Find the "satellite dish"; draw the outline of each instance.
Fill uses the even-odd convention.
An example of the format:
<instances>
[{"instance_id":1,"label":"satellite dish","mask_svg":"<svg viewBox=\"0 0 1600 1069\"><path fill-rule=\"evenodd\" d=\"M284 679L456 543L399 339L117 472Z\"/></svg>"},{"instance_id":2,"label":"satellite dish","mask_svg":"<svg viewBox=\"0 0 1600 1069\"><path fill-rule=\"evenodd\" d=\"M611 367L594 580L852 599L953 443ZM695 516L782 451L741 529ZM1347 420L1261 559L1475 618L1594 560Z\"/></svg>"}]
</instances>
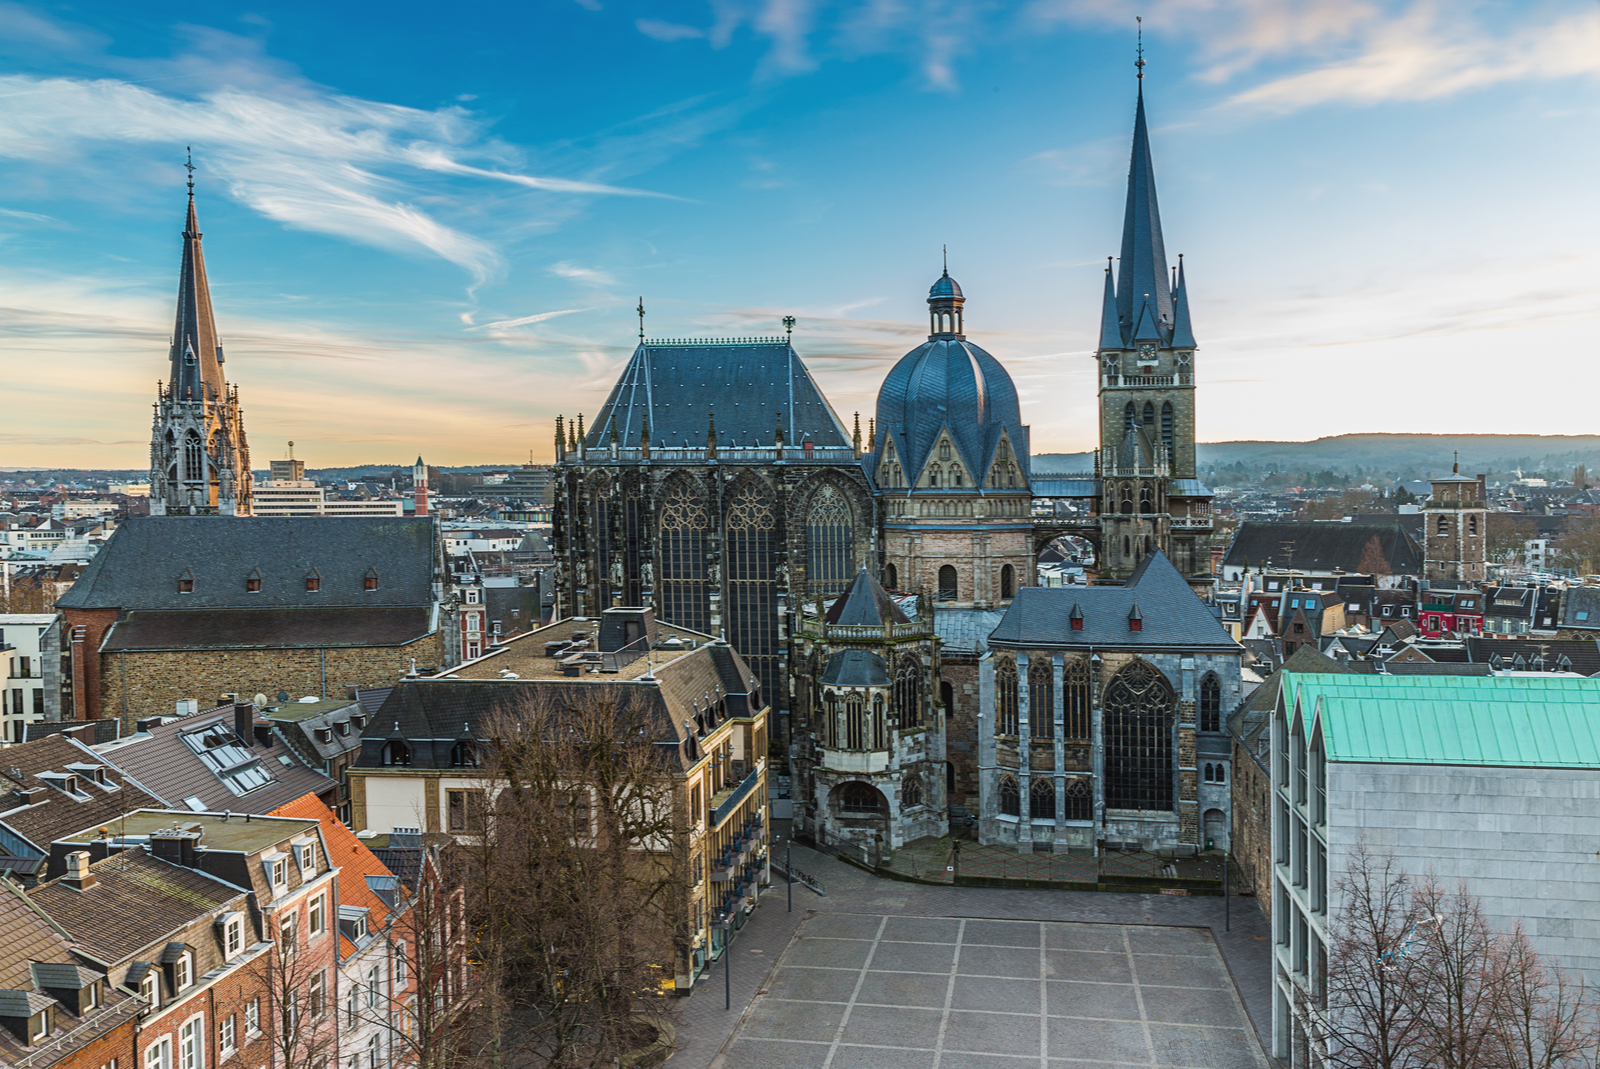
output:
<instances>
[{"instance_id":1,"label":"satellite dish","mask_svg":"<svg viewBox=\"0 0 1600 1069\"><path fill-rule=\"evenodd\" d=\"M263 693L257 693L253 699L253 704L259 709L265 708L268 703L268 697Z\"/></svg>"},{"instance_id":2,"label":"satellite dish","mask_svg":"<svg viewBox=\"0 0 1600 1069\"><path fill-rule=\"evenodd\" d=\"M280 691L277 696L277 701L281 702L285 702L289 701L289 694L285 691Z\"/></svg>"}]
</instances>

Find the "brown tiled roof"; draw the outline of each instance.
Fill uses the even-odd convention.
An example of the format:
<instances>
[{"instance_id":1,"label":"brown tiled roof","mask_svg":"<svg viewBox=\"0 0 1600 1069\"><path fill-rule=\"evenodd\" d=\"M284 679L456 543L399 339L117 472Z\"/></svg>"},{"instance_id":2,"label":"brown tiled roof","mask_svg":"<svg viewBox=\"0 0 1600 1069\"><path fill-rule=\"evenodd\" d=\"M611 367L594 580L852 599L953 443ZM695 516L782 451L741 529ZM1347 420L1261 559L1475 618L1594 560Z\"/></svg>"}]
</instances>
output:
<instances>
[{"instance_id":1,"label":"brown tiled roof","mask_svg":"<svg viewBox=\"0 0 1600 1069\"><path fill-rule=\"evenodd\" d=\"M0 803L11 811L0 810L0 823L45 853L51 841L107 822L130 810L162 803L135 783L125 783L122 774L101 756L64 735L58 734L6 748L0 756ZM107 778L121 789L109 789L79 776L81 791L88 799L82 801L46 784L37 774L50 771L69 773L68 764L97 764L107 766ZM45 787L35 803L22 808L13 790L17 788Z\"/></svg>"},{"instance_id":2,"label":"brown tiled roof","mask_svg":"<svg viewBox=\"0 0 1600 1069\"><path fill-rule=\"evenodd\" d=\"M244 898L245 893L198 871L167 863L135 849L103 859L90 867L97 883L81 892L59 879L32 890L31 899L72 937L91 957L109 963L118 963L153 943L165 943L172 933L231 900Z\"/></svg>"},{"instance_id":3,"label":"brown tiled roof","mask_svg":"<svg viewBox=\"0 0 1600 1069\"><path fill-rule=\"evenodd\" d=\"M206 649L297 648L388 646L410 643L430 633L430 610L425 607L375 607L359 608L225 609L162 612L134 611L111 629L101 647L101 652Z\"/></svg>"}]
</instances>

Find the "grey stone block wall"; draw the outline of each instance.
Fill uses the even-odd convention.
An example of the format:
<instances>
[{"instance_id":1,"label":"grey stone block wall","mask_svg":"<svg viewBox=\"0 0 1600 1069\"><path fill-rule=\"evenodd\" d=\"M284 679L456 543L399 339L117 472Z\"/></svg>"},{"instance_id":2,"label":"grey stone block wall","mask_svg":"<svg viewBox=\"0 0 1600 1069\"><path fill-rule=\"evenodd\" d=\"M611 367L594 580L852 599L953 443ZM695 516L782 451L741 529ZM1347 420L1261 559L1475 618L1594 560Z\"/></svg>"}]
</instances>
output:
<instances>
[{"instance_id":1,"label":"grey stone block wall","mask_svg":"<svg viewBox=\"0 0 1600 1069\"><path fill-rule=\"evenodd\" d=\"M1330 893L1335 910L1340 904L1335 886L1349 852L1364 840L1372 850L1387 849L1415 879L1431 874L1449 890L1460 880L1481 899L1490 924L1504 932L1520 921L1537 951L1594 985L1600 982L1600 774L1591 770L1332 763L1328 772Z\"/></svg>"}]
</instances>

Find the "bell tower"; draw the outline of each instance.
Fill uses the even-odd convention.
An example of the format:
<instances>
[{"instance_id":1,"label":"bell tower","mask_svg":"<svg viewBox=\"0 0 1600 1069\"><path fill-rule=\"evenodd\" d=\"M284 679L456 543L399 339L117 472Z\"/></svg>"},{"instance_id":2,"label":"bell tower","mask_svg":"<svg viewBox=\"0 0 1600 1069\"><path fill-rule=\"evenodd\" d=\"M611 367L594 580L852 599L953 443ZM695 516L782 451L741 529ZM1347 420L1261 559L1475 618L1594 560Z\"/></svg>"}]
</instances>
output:
<instances>
[{"instance_id":1,"label":"bell tower","mask_svg":"<svg viewBox=\"0 0 1600 1069\"><path fill-rule=\"evenodd\" d=\"M1099 581L1121 582L1148 553L1161 549L1187 579L1203 580L1210 575L1211 494L1196 478L1194 377L1196 344L1190 321L1187 285L1181 255L1176 269L1169 269L1159 213L1143 95L1142 59L1119 265L1106 267L1099 345L1095 354L1099 377L1099 445L1095 467L1100 486Z\"/></svg>"}]
</instances>

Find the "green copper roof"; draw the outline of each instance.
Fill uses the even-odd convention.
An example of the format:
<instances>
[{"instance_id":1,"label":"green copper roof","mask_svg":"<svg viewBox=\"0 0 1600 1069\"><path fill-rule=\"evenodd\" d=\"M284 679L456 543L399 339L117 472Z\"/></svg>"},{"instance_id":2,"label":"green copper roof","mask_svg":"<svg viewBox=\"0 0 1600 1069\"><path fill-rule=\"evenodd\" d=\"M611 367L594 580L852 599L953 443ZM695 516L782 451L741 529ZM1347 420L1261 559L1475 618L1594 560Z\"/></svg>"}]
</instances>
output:
<instances>
[{"instance_id":1,"label":"green copper roof","mask_svg":"<svg viewBox=\"0 0 1600 1069\"><path fill-rule=\"evenodd\" d=\"M1288 712L1296 700L1308 721L1319 712L1329 761L1574 768L1600 768L1600 678L1376 676L1287 673L1281 686Z\"/></svg>"}]
</instances>

